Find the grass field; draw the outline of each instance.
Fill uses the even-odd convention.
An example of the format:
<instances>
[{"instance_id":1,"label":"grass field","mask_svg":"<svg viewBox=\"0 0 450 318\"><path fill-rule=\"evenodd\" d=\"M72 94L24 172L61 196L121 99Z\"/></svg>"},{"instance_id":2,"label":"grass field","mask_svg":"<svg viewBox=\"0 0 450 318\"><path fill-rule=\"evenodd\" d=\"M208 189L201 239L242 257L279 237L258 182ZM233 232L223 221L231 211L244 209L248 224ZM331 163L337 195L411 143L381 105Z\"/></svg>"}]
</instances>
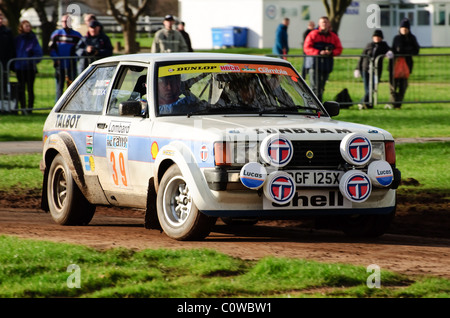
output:
<instances>
[{"instance_id":1,"label":"grass field","mask_svg":"<svg viewBox=\"0 0 450 318\"><path fill-rule=\"evenodd\" d=\"M439 297L446 298L450 297L450 280L427 277L409 277L382 270L380 272L380 288L376 288L375 270L344 264L329 264L297 259L267 257L257 261L244 261L210 250L150 250L134 251L120 248L102 251L80 246L27 240L4 236L0 236L0 297L100 297L104 298L141 297L195 298L202 297L300 297L381 297L398 298Z\"/></svg>"}]
</instances>

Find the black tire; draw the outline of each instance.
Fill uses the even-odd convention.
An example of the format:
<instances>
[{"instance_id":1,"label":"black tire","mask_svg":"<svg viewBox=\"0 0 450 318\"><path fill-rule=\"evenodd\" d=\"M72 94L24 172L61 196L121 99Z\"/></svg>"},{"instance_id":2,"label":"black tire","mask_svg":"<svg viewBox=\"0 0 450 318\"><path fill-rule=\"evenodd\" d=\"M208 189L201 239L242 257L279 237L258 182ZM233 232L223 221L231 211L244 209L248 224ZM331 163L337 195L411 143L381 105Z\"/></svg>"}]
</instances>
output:
<instances>
[{"instance_id":1,"label":"black tire","mask_svg":"<svg viewBox=\"0 0 450 318\"><path fill-rule=\"evenodd\" d=\"M395 211L387 215L363 215L351 216L345 217L342 221L342 228L344 233L349 236L354 237L360 237L373 238L378 237L384 234L388 229L393 219L395 212Z\"/></svg>"},{"instance_id":2,"label":"black tire","mask_svg":"<svg viewBox=\"0 0 450 318\"><path fill-rule=\"evenodd\" d=\"M71 172L63 158L59 153L52 162L49 169L47 187L47 193L49 210L54 221L59 224L64 225L87 225L91 220L95 212L96 207L88 202L81 192L73 179Z\"/></svg>"},{"instance_id":3,"label":"black tire","mask_svg":"<svg viewBox=\"0 0 450 318\"><path fill-rule=\"evenodd\" d=\"M215 224L216 218L209 217L199 211L193 200L181 171L176 165L172 165L165 173L162 178L157 193L157 213L160 225L167 236L177 240L191 240L202 239L209 235L213 225Z\"/></svg>"}]
</instances>

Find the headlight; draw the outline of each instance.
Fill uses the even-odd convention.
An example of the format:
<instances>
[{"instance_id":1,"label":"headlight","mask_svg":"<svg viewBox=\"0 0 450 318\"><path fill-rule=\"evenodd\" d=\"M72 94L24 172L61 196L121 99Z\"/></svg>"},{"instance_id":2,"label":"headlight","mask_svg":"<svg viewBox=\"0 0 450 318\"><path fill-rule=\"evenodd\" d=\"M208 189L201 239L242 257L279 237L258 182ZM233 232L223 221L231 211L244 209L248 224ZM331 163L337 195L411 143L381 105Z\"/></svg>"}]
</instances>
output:
<instances>
[{"instance_id":1,"label":"headlight","mask_svg":"<svg viewBox=\"0 0 450 318\"><path fill-rule=\"evenodd\" d=\"M233 166L240 167L249 162L258 162L259 156L259 143L255 141L240 141L238 142L218 142L214 144L214 150L215 162L217 166Z\"/></svg>"},{"instance_id":2,"label":"headlight","mask_svg":"<svg viewBox=\"0 0 450 318\"><path fill-rule=\"evenodd\" d=\"M394 141L389 141L385 142L372 142L372 152L373 150L372 157L372 161L377 160L383 160L387 161L390 165L395 165L396 160L395 145Z\"/></svg>"},{"instance_id":3,"label":"headlight","mask_svg":"<svg viewBox=\"0 0 450 318\"><path fill-rule=\"evenodd\" d=\"M372 160L385 160L385 143L383 142L372 142Z\"/></svg>"}]
</instances>

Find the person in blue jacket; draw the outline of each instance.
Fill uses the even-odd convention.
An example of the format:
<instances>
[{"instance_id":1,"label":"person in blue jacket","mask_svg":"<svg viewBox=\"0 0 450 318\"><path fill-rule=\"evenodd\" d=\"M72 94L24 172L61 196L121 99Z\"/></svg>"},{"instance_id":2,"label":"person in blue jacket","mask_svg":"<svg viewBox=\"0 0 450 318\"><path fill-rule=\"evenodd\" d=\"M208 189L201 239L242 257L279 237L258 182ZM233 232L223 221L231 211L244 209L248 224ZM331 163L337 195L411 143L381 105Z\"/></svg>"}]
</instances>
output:
<instances>
[{"instance_id":1,"label":"person in blue jacket","mask_svg":"<svg viewBox=\"0 0 450 318\"><path fill-rule=\"evenodd\" d=\"M62 16L61 20L62 28L57 30L52 33L49 45L50 51L50 55L53 57L64 57L75 56L75 49L77 44L82 37L80 33L71 28L71 16L67 14ZM63 94L65 81L68 87L77 75L76 63L75 59L55 59L54 61L56 84L56 101Z\"/></svg>"},{"instance_id":2,"label":"person in blue jacket","mask_svg":"<svg viewBox=\"0 0 450 318\"><path fill-rule=\"evenodd\" d=\"M15 61L14 69L16 73L18 82L18 101L23 114L31 113L34 103L35 96L34 93L34 83L37 70L36 64L40 62L43 55L42 49L40 45L29 21L23 20L19 25L18 31L19 35L15 38L14 45L17 58L31 58L28 60L19 60ZM25 90L27 90L28 100L28 106L26 103Z\"/></svg>"},{"instance_id":3,"label":"person in blue jacket","mask_svg":"<svg viewBox=\"0 0 450 318\"><path fill-rule=\"evenodd\" d=\"M289 50L288 39L288 35L287 30L290 22L290 18L284 18L282 22L278 27L276 31L275 42L275 44L272 51L274 55L275 54L280 55L284 55L288 54Z\"/></svg>"}]
</instances>

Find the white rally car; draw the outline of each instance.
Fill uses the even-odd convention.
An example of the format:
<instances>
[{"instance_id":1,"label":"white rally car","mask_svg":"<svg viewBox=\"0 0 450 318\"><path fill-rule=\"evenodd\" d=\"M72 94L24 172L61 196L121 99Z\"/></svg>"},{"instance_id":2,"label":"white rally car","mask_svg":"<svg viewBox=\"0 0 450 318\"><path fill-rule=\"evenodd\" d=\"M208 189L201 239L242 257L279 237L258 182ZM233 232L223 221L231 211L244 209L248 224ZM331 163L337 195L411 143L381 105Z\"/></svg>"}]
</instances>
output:
<instances>
[{"instance_id":1,"label":"white rally car","mask_svg":"<svg viewBox=\"0 0 450 318\"><path fill-rule=\"evenodd\" d=\"M173 54L141 54L110 57L93 63L73 83L53 108L46 121L43 132L44 147L41 169L44 173L42 208L50 213L57 223L65 225L87 225L92 218L97 205L128 207L147 209L144 224L148 228L161 228L168 236L178 240L199 239L207 236L218 217L228 221L242 219L285 219L313 217L324 223L339 225L347 234L373 236L383 235L395 212L397 187L400 181L400 172L395 166L395 149L393 136L383 129L333 120L340 110L337 102L326 102L322 105L290 63L276 58L229 54Z\"/></svg>"}]
</instances>

